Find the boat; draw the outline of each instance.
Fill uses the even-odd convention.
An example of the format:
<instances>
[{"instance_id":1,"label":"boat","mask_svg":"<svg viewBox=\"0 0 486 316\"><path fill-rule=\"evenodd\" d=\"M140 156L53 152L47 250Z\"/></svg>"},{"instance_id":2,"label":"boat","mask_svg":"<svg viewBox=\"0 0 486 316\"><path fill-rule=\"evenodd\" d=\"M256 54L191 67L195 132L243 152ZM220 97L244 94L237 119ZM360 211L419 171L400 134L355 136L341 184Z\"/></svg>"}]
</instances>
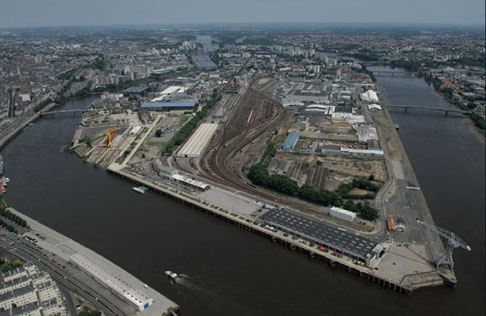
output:
<instances>
[{"instance_id":1,"label":"boat","mask_svg":"<svg viewBox=\"0 0 486 316\"><path fill-rule=\"evenodd\" d=\"M174 272L167 270L169 271L165 271L165 275L172 279L172 280L176 280L178 278L178 274Z\"/></svg>"},{"instance_id":2,"label":"boat","mask_svg":"<svg viewBox=\"0 0 486 316\"><path fill-rule=\"evenodd\" d=\"M136 192L137 192L141 194L145 194L145 193L148 189L147 187L143 186L139 186L137 187L133 187L132 189Z\"/></svg>"}]
</instances>

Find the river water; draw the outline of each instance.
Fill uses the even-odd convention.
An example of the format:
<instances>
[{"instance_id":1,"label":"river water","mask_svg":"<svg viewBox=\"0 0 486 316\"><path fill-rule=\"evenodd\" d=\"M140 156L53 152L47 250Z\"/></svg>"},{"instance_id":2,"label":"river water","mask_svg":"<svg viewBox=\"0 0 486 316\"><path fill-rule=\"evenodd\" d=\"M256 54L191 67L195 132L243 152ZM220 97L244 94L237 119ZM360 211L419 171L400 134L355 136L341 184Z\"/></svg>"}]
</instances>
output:
<instances>
[{"instance_id":1,"label":"river water","mask_svg":"<svg viewBox=\"0 0 486 316\"><path fill-rule=\"evenodd\" d=\"M381 315L484 315L485 278L484 269L485 206L484 195L484 143L475 135L466 120L441 116L393 112L393 118L400 126L400 134L437 225L452 230L470 244L473 249L470 253L460 250L455 251L456 271L459 282L456 289L442 287L419 290L411 296L405 296L383 288L345 272L318 262L202 213L150 192L142 196L133 192L129 183L84 163L74 155L61 152L61 148L73 134L80 118L42 119L15 139L2 151L6 164L6 175L12 179L6 199L9 204L90 248L111 260L179 304L183 315ZM442 104L440 99L423 81L407 78L383 78L379 84L386 101L391 104ZM163 274L169 269L188 276L174 285ZM70 109L86 107L93 99L69 102L65 107Z\"/></svg>"}]
</instances>

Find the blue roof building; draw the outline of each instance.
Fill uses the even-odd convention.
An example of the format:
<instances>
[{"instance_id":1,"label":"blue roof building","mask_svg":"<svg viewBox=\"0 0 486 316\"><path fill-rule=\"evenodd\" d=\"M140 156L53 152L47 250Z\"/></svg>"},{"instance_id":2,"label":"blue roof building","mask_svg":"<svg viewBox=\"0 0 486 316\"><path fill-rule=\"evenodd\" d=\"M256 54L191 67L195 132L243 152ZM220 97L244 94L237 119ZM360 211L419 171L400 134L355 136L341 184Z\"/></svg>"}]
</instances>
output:
<instances>
[{"instance_id":1,"label":"blue roof building","mask_svg":"<svg viewBox=\"0 0 486 316\"><path fill-rule=\"evenodd\" d=\"M282 149L285 150L293 150L295 146L299 139L300 135L299 133L294 132L290 132L287 137L285 141L282 146Z\"/></svg>"},{"instance_id":2,"label":"blue roof building","mask_svg":"<svg viewBox=\"0 0 486 316\"><path fill-rule=\"evenodd\" d=\"M141 109L146 110L170 110L172 109L177 110L188 109L192 109L196 106L196 101L194 100L186 100L188 101L168 102L146 102L141 105Z\"/></svg>"}]
</instances>

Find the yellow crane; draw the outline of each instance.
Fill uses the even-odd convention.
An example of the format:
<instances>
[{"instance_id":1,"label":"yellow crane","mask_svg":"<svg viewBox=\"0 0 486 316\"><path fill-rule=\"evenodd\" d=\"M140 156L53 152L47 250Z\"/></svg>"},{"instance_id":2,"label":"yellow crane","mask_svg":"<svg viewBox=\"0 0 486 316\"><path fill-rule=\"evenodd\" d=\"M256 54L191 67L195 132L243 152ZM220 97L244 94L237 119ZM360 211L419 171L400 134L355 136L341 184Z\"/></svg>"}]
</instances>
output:
<instances>
[{"instance_id":1,"label":"yellow crane","mask_svg":"<svg viewBox=\"0 0 486 316\"><path fill-rule=\"evenodd\" d=\"M113 129L108 129L103 132L107 137L107 147L109 148L113 148L112 139L112 133L116 131L120 130L120 128L111 128Z\"/></svg>"},{"instance_id":2,"label":"yellow crane","mask_svg":"<svg viewBox=\"0 0 486 316\"><path fill-rule=\"evenodd\" d=\"M91 140L99 139L100 137L107 136L107 147L111 148L113 147L112 140L112 133L116 131L120 130L120 128L110 128L112 129L107 129L100 132L92 136L91 135Z\"/></svg>"}]
</instances>

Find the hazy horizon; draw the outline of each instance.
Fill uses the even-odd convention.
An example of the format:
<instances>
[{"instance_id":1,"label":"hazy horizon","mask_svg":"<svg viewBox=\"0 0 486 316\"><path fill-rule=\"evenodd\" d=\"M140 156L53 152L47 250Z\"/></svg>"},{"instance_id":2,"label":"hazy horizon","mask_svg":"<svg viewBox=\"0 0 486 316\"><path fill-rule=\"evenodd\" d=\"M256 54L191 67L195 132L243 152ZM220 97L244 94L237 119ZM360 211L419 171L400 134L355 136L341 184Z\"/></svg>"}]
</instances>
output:
<instances>
[{"instance_id":1,"label":"hazy horizon","mask_svg":"<svg viewBox=\"0 0 486 316\"><path fill-rule=\"evenodd\" d=\"M341 2L312 0L249 0L245 1L221 0L198 1L194 0L181 0L175 3L170 3L154 0L85 0L81 1L69 0L4 0L0 14L0 28L79 26L154 25L185 24L268 24L272 23L299 24L306 23L317 24L321 23L356 24L410 24L470 26L481 26L485 24L485 0L475 0L454 1L446 0L408 1L386 0L370 0L366 2L357 2L349 0L342 0Z\"/></svg>"}]
</instances>

